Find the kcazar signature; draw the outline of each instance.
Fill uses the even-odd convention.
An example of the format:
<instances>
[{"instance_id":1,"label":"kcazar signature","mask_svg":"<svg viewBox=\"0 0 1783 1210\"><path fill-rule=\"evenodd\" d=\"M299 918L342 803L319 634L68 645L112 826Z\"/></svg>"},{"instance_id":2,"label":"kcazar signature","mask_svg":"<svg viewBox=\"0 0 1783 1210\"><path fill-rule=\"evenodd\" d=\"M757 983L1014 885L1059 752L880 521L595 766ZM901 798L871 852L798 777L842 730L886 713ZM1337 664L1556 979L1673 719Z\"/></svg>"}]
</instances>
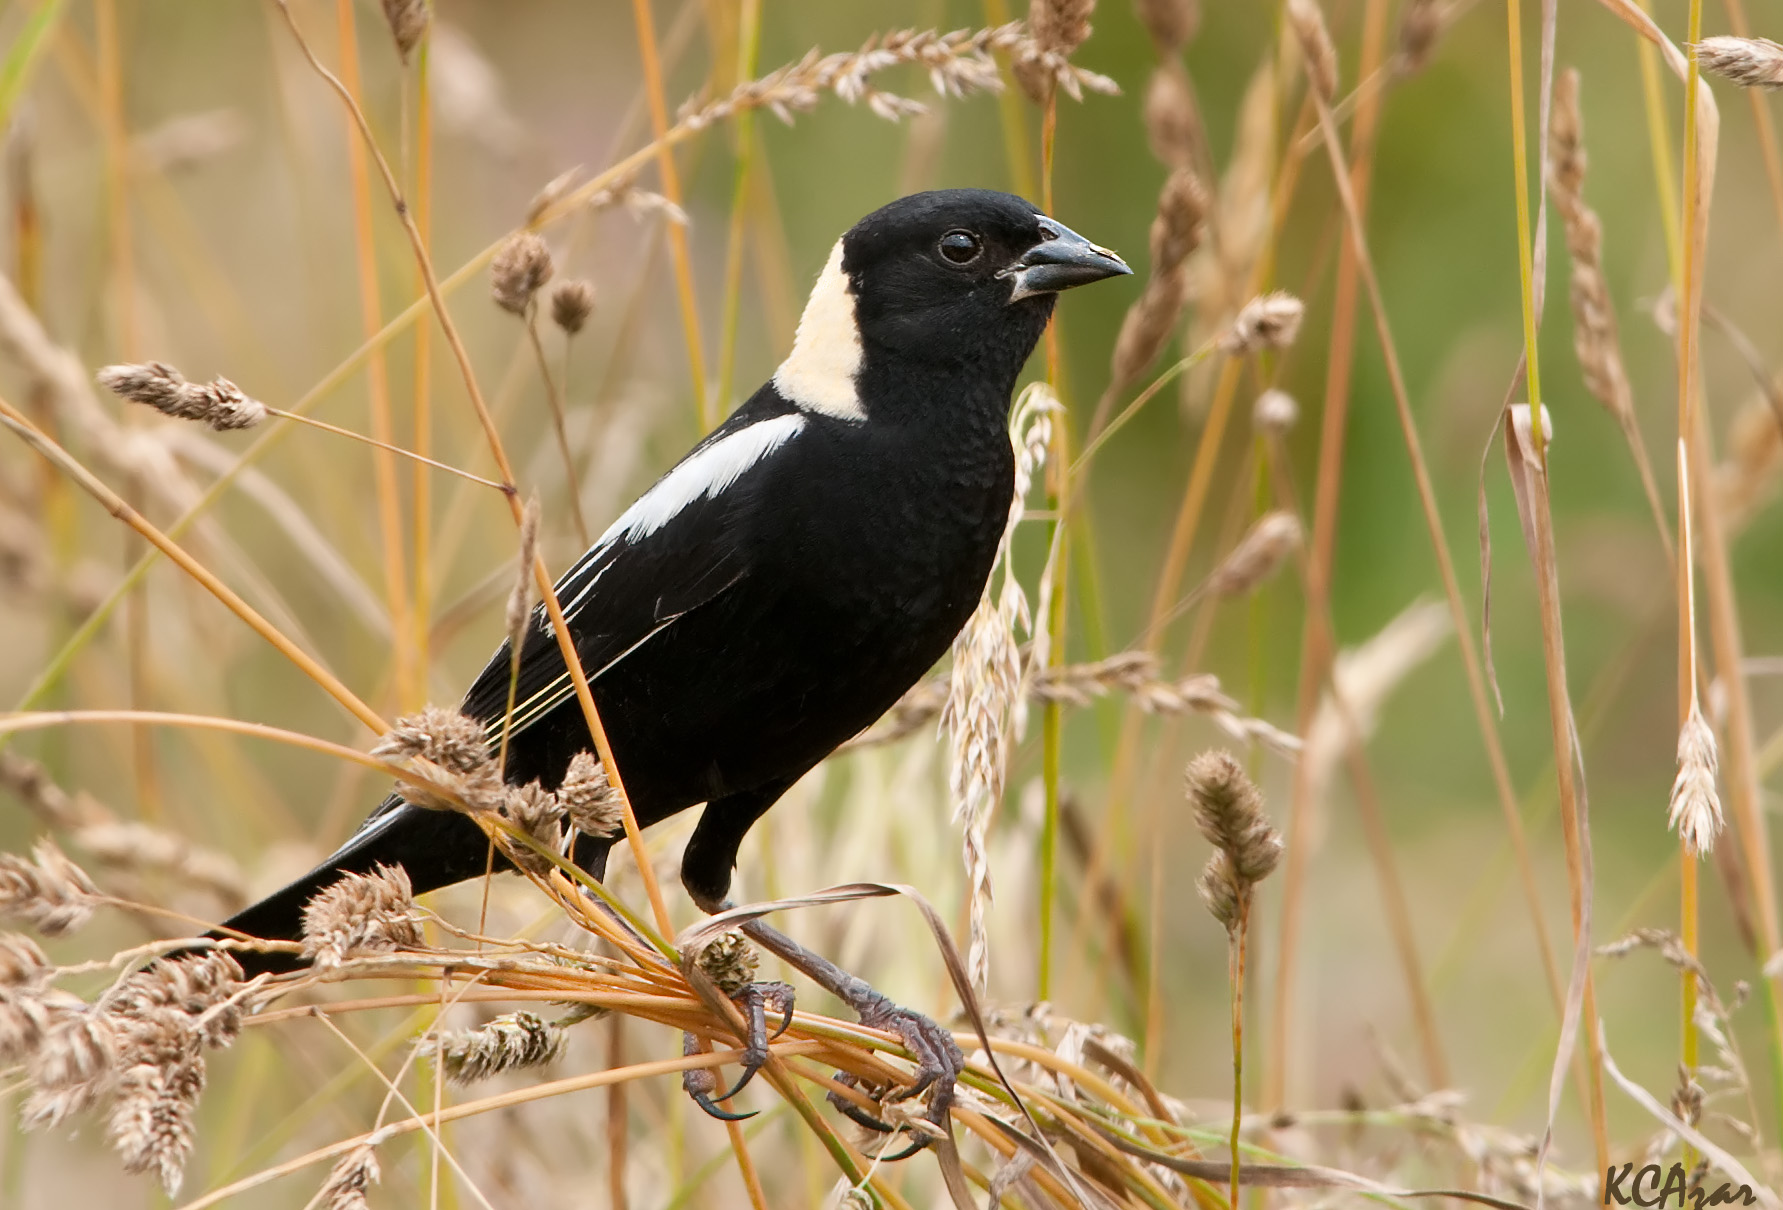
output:
<instances>
[{"instance_id":1,"label":"kcazar signature","mask_svg":"<svg viewBox=\"0 0 1783 1210\"><path fill-rule=\"evenodd\" d=\"M1749 1206L1757 1202L1750 1185L1741 1184L1737 1188L1725 1182L1711 1191L1701 1184L1691 1189L1683 1164L1675 1163L1667 1171L1656 1165L1648 1165L1636 1170L1633 1164L1625 1164L1619 1170L1611 1166L1605 1173L1603 1205L1654 1207L1673 1206L1681 1210L1688 1205L1693 1210L1700 1210L1704 1207L1734 1204Z\"/></svg>"}]
</instances>

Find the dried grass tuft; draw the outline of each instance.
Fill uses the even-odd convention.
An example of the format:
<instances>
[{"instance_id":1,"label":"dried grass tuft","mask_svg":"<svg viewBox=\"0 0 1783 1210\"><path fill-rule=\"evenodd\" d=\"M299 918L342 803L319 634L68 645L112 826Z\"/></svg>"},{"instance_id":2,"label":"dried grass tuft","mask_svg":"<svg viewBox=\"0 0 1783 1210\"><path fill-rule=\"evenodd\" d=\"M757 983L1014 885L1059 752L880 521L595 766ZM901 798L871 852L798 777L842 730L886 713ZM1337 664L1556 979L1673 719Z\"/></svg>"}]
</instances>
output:
<instances>
[{"instance_id":1,"label":"dried grass tuft","mask_svg":"<svg viewBox=\"0 0 1783 1210\"><path fill-rule=\"evenodd\" d=\"M1141 295L1128 309L1113 350L1110 388L1117 391L1134 382L1153 363L1175 329L1191 285L1186 261L1201 242L1208 203L1207 191L1193 172L1185 167L1174 170L1165 181L1150 232L1151 274Z\"/></svg>"},{"instance_id":2,"label":"dried grass tuft","mask_svg":"<svg viewBox=\"0 0 1783 1210\"><path fill-rule=\"evenodd\" d=\"M530 1012L520 1011L498 1017L477 1028L444 1033L435 1040L424 1039L420 1044L424 1051L432 1051L436 1047L446 1075L455 1084L471 1084L504 1072L549 1064L560 1057L565 1045L564 1029Z\"/></svg>"},{"instance_id":3,"label":"dried grass tuft","mask_svg":"<svg viewBox=\"0 0 1783 1210\"><path fill-rule=\"evenodd\" d=\"M381 1172L373 1145L365 1144L349 1150L335 1164L317 1196L321 1210L370 1210L366 1195L367 1189L381 1181Z\"/></svg>"},{"instance_id":4,"label":"dried grass tuft","mask_svg":"<svg viewBox=\"0 0 1783 1210\"><path fill-rule=\"evenodd\" d=\"M373 755L391 759L421 759L455 774L473 774L485 768L492 761L483 724L453 709L430 706L420 712L400 717L392 728L372 750Z\"/></svg>"},{"instance_id":5,"label":"dried grass tuft","mask_svg":"<svg viewBox=\"0 0 1783 1210\"><path fill-rule=\"evenodd\" d=\"M1305 313L1305 305L1301 300L1284 291L1274 291L1252 299L1242 307L1229 329L1220 339L1220 348L1233 355L1243 355L1265 349L1282 349L1292 344L1296 338Z\"/></svg>"},{"instance_id":6,"label":"dried grass tuft","mask_svg":"<svg viewBox=\"0 0 1783 1210\"><path fill-rule=\"evenodd\" d=\"M1288 0L1287 16L1302 49L1309 86L1328 104L1335 98L1339 78L1338 60L1321 7L1315 0Z\"/></svg>"},{"instance_id":7,"label":"dried grass tuft","mask_svg":"<svg viewBox=\"0 0 1783 1210\"><path fill-rule=\"evenodd\" d=\"M1694 702L1679 735L1677 758L1678 771L1669 800L1669 826L1677 831L1688 853L1697 857L1710 852L1726 823L1716 787L1718 756L1714 733L1702 714L1699 703Z\"/></svg>"},{"instance_id":8,"label":"dried grass tuft","mask_svg":"<svg viewBox=\"0 0 1783 1210\"><path fill-rule=\"evenodd\" d=\"M500 247L490 265L492 298L500 308L516 315L525 315L537 293L553 276L554 264L550 251L542 238L530 231L519 231L510 236Z\"/></svg>"},{"instance_id":9,"label":"dried grass tuft","mask_svg":"<svg viewBox=\"0 0 1783 1210\"><path fill-rule=\"evenodd\" d=\"M1699 66L1742 87L1775 90L1783 87L1783 45L1769 39L1726 36L1704 38L1696 46Z\"/></svg>"},{"instance_id":10,"label":"dried grass tuft","mask_svg":"<svg viewBox=\"0 0 1783 1210\"><path fill-rule=\"evenodd\" d=\"M580 332L593 312L595 305L595 287L585 279L572 279L560 282L553 288L551 295L551 315L554 323L570 337Z\"/></svg>"},{"instance_id":11,"label":"dried grass tuft","mask_svg":"<svg viewBox=\"0 0 1783 1210\"><path fill-rule=\"evenodd\" d=\"M759 965L759 955L741 931L732 930L721 933L699 951L696 961L701 971L727 996L734 997L755 981Z\"/></svg>"},{"instance_id":12,"label":"dried grass tuft","mask_svg":"<svg viewBox=\"0 0 1783 1210\"><path fill-rule=\"evenodd\" d=\"M1276 573L1285 560L1301 546L1302 527L1296 515L1283 509L1266 514L1257 520L1208 578L1207 588L1214 596L1227 597L1247 595Z\"/></svg>"},{"instance_id":13,"label":"dried grass tuft","mask_svg":"<svg viewBox=\"0 0 1783 1210\"><path fill-rule=\"evenodd\" d=\"M539 781L535 780L523 786L507 788L502 804L496 808L498 814L514 823L518 829L551 853L562 852L565 836L562 825L564 812L555 794L542 788ZM542 855L524 846L517 846L511 856L522 868L543 876L548 874L553 864Z\"/></svg>"},{"instance_id":14,"label":"dried grass tuft","mask_svg":"<svg viewBox=\"0 0 1783 1210\"><path fill-rule=\"evenodd\" d=\"M371 874L348 873L316 895L304 906L303 955L319 968L334 967L352 957L423 948L424 940L420 925L421 913L415 904L408 875L401 866L378 865Z\"/></svg>"},{"instance_id":15,"label":"dried grass tuft","mask_svg":"<svg viewBox=\"0 0 1783 1210\"><path fill-rule=\"evenodd\" d=\"M432 18L427 0L382 0L382 9L402 63L407 64L414 49L425 35Z\"/></svg>"},{"instance_id":16,"label":"dried grass tuft","mask_svg":"<svg viewBox=\"0 0 1783 1210\"><path fill-rule=\"evenodd\" d=\"M1139 18L1161 54L1167 57L1176 55L1187 42L1192 39L1198 28L1201 14L1199 0L1135 0L1135 8Z\"/></svg>"},{"instance_id":17,"label":"dried grass tuft","mask_svg":"<svg viewBox=\"0 0 1783 1210\"><path fill-rule=\"evenodd\" d=\"M266 405L248 396L229 380L220 377L203 384L188 382L179 371L167 363L153 361L145 363L112 365L102 368L95 377L100 384L121 397L153 408L173 418L198 421L217 431L230 431L250 428L264 421L269 413Z\"/></svg>"},{"instance_id":18,"label":"dried grass tuft","mask_svg":"<svg viewBox=\"0 0 1783 1210\"><path fill-rule=\"evenodd\" d=\"M571 761L565 776L556 793L569 824L579 832L592 837L610 837L620 834L623 826L623 807L618 792L610 783L605 770L594 754L585 750L577 754Z\"/></svg>"},{"instance_id":19,"label":"dried grass tuft","mask_svg":"<svg viewBox=\"0 0 1783 1210\"><path fill-rule=\"evenodd\" d=\"M63 854L53 841L45 837L35 846L31 860L9 853L0 853L0 915L24 920L46 936L62 936L79 928L89 920L99 897L98 888L81 868Z\"/></svg>"},{"instance_id":20,"label":"dried grass tuft","mask_svg":"<svg viewBox=\"0 0 1783 1210\"><path fill-rule=\"evenodd\" d=\"M1253 427L1261 433L1283 435L1297 423L1299 416L1299 405L1293 397L1283 390L1272 388L1260 393L1253 406L1252 417Z\"/></svg>"}]
</instances>

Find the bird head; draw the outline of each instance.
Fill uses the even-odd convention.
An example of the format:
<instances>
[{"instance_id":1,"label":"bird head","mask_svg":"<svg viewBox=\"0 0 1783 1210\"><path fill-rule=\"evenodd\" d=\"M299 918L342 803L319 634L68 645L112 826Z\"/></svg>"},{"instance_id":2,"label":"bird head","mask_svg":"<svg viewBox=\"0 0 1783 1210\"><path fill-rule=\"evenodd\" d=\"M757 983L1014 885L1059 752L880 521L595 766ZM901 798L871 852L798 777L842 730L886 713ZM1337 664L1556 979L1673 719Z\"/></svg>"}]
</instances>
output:
<instances>
[{"instance_id":1,"label":"bird head","mask_svg":"<svg viewBox=\"0 0 1783 1210\"><path fill-rule=\"evenodd\" d=\"M943 372L988 371L996 381L1011 383L1037 342L1060 291L1132 271L1116 253L1094 244L1015 195L976 188L924 192L902 198L864 217L836 243L801 318L793 350L774 378L782 394L804 408L863 419L857 379L874 359L897 361L905 371L924 366Z\"/></svg>"}]
</instances>

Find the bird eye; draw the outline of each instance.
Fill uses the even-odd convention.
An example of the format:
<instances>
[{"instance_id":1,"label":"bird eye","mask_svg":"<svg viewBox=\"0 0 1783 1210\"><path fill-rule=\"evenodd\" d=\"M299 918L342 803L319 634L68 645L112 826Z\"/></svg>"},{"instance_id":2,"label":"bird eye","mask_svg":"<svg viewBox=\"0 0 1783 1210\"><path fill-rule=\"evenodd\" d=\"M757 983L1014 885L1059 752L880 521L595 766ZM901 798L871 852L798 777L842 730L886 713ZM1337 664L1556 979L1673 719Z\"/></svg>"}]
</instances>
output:
<instances>
[{"instance_id":1,"label":"bird eye","mask_svg":"<svg viewBox=\"0 0 1783 1210\"><path fill-rule=\"evenodd\" d=\"M959 265L967 264L978 258L982 251L982 241L971 232L956 229L945 234L941 239L938 247L942 256L950 262Z\"/></svg>"}]
</instances>

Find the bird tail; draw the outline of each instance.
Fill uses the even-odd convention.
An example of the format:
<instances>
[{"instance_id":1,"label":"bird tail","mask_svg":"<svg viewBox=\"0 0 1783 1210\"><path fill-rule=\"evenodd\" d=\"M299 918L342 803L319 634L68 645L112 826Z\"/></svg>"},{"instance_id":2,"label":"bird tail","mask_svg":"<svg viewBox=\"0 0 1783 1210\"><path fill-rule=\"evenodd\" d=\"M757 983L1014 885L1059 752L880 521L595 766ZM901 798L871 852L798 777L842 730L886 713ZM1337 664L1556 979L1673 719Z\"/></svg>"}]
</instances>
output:
<instances>
[{"instance_id":1,"label":"bird tail","mask_svg":"<svg viewBox=\"0 0 1783 1210\"><path fill-rule=\"evenodd\" d=\"M275 941L301 941L304 909L311 899L349 873L369 873L380 865L403 866L415 895L484 874L488 857L488 840L470 819L455 812L429 810L401 803L392 796L342 848L304 876L236 914L204 937L216 940L246 936ZM234 953L247 975L290 972L308 965L302 957L293 953L240 950ZM507 868L498 855L496 869Z\"/></svg>"}]
</instances>

